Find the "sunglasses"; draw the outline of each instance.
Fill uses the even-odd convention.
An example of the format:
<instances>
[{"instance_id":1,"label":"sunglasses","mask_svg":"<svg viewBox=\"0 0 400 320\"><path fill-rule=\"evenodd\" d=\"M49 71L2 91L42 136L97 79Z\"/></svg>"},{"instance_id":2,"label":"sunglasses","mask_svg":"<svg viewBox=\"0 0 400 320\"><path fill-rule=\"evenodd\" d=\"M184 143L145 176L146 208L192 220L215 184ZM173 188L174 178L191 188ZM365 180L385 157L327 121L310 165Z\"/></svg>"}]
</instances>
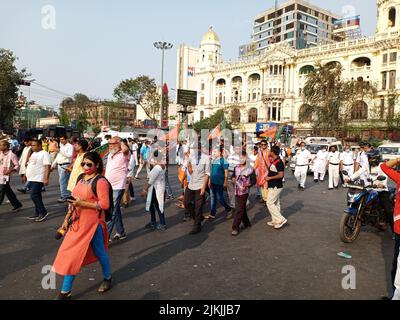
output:
<instances>
[{"instance_id":1,"label":"sunglasses","mask_svg":"<svg viewBox=\"0 0 400 320\"><path fill-rule=\"evenodd\" d=\"M87 163L83 162L82 161L81 166L84 167L86 166L87 168L91 168L95 165L91 163Z\"/></svg>"},{"instance_id":2,"label":"sunglasses","mask_svg":"<svg viewBox=\"0 0 400 320\"><path fill-rule=\"evenodd\" d=\"M267 144L261 144L261 146L267 146Z\"/></svg>"}]
</instances>

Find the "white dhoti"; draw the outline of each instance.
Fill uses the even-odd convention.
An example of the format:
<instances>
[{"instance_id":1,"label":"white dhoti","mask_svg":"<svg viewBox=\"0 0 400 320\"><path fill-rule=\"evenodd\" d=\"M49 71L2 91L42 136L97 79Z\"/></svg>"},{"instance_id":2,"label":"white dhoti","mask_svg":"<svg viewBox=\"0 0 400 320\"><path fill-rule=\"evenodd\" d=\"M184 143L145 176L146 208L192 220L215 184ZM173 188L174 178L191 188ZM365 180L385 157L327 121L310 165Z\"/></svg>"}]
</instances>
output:
<instances>
[{"instance_id":1,"label":"white dhoti","mask_svg":"<svg viewBox=\"0 0 400 320\"><path fill-rule=\"evenodd\" d=\"M316 162L315 160L314 171L314 180L318 180L323 181L325 177L327 169L326 166L326 161L317 160Z\"/></svg>"},{"instance_id":2,"label":"white dhoti","mask_svg":"<svg viewBox=\"0 0 400 320\"><path fill-rule=\"evenodd\" d=\"M304 165L306 166L296 166L294 175L298 183L301 187L305 188L305 186L308 170L308 165Z\"/></svg>"}]
</instances>

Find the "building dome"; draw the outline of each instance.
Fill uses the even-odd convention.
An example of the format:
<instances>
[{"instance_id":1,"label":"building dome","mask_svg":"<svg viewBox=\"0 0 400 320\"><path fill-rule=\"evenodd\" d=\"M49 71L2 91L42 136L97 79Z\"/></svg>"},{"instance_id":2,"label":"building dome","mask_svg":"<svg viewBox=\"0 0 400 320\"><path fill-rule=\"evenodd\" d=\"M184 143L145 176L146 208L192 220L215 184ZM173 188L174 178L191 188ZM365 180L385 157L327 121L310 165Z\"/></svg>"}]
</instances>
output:
<instances>
[{"instance_id":1,"label":"building dome","mask_svg":"<svg viewBox=\"0 0 400 320\"><path fill-rule=\"evenodd\" d=\"M220 41L219 37L213 29L212 25L207 32L203 35L202 40L202 44L211 43L220 43Z\"/></svg>"}]
</instances>

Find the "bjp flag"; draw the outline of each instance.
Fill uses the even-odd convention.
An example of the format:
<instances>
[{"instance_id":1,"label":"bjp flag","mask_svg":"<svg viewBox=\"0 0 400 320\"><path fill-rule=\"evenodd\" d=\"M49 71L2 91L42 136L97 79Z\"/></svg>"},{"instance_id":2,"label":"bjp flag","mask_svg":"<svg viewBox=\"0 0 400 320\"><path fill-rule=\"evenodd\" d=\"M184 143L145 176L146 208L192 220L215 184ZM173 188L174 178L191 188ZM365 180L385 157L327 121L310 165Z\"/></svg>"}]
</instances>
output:
<instances>
[{"instance_id":1,"label":"bjp flag","mask_svg":"<svg viewBox=\"0 0 400 320\"><path fill-rule=\"evenodd\" d=\"M274 124L272 125L260 135L260 137L265 138L271 138L271 140L274 140L277 134L278 128L278 124Z\"/></svg>"}]
</instances>

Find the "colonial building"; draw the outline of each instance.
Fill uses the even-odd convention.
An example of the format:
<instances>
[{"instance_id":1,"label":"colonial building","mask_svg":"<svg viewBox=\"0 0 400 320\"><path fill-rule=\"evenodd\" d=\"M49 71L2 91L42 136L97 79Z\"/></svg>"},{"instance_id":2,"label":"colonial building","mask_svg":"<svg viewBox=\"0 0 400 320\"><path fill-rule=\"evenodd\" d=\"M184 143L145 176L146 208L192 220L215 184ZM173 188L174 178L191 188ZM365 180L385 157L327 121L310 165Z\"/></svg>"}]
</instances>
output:
<instances>
[{"instance_id":1,"label":"colonial building","mask_svg":"<svg viewBox=\"0 0 400 320\"><path fill-rule=\"evenodd\" d=\"M134 127L136 123L136 107L133 105L126 104L121 104L105 102L91 102L85 106L85 115L90 126L96 126L103 127L101 126L116 127L123 127L130 126ZM76 121L79 115L82 111L77 105L73 104L69 104L62 107L67 114L71 122Z\"/></svg>"},{"instance_id":2,"label":"colonial building","mask_svg":"<svg viewBox=\"0 0 400 320\"><path fill-rule=\"evenodd\" d=\"M361 102L355 105L352 115L352 120L355 125L368 122L383 123L388 114L400 111L398 104L389 103L388 94L394 90L398 92L400 88L399 67L400 27L400 0L377 0L378 17L376 31L373 37L331 43L299 50L293 48L287 43L271 44L262 55L244 61L224 63L221 54L221 42L216 32L211 27L204 35L199 48L193 48L182 44L178 50L177 73L177 88L198 91L198 106L194 108L194 112L189 121L198 121L213 114L220 109L227 109L234 122L240 123L245 131L255 133L256 122L266 122L270 121L294 124L297 129L308 131L312 124L303 124L299 121L302 116L303 99L301 94L306 80L306 75L313 70L316 64L340 64L343 68L343 77L349 80L353 79L367 81L378 85L378 101ZM371 109L378 104L382 110L378 114Z\"/></svg>"}]
</instances>

